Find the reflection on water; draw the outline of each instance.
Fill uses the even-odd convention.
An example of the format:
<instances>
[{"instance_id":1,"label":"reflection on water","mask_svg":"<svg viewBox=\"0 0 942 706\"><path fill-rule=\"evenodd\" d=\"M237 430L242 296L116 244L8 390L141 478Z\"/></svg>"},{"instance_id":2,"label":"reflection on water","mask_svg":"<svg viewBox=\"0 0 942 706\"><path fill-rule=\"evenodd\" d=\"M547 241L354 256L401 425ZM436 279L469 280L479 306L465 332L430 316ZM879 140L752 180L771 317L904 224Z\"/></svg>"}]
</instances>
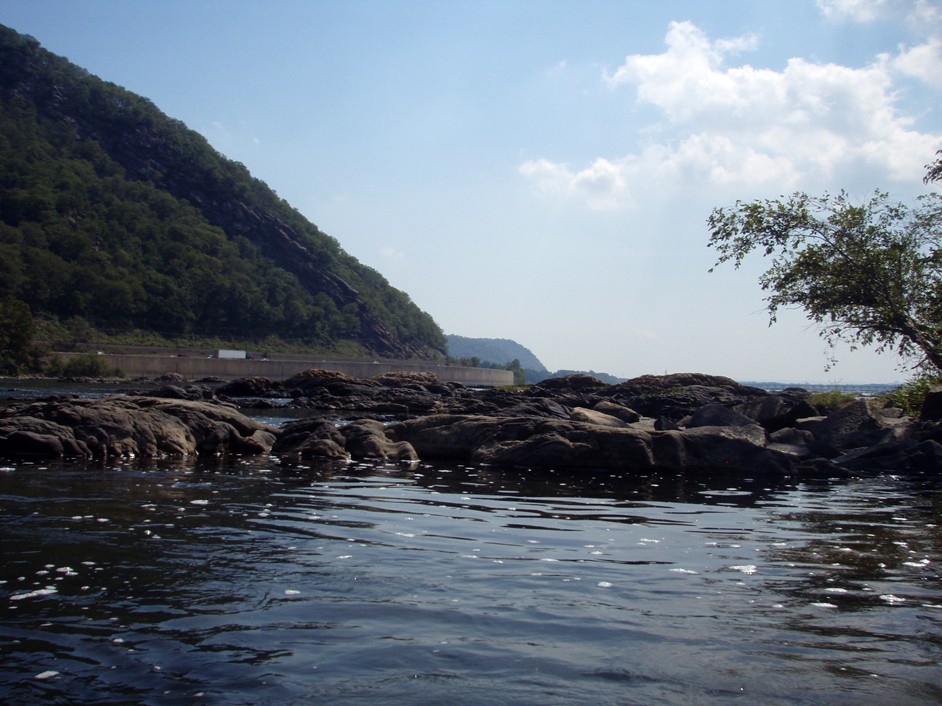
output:
<instances>
[{"instance_id":1,"label":"reflection on water","mask_svg":"<svg viewBox=\"0 0 942 706\"><path fill-rule=\"evenodd\" d=\"M58 464L9 466L0 470L2 572L0 576L0 694L6 703L311 703L766 703L934 703L942 698L942 592L939 581L942 540L939 489L890 478L776 487L753 479L652 477L627 480L610 473L551 473L421 465L407 469L359 465L318 468L284 467L271 458L213 465L169 464L90 469Z\"/></svg>"}]
</instances>

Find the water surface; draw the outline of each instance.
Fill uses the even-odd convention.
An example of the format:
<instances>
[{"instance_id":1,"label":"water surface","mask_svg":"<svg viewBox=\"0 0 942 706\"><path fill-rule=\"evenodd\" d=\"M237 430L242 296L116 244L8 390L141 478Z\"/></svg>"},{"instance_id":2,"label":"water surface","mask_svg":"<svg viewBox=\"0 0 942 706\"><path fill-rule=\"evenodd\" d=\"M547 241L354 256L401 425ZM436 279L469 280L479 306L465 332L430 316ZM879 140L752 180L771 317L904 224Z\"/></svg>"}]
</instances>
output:
<instances>
[{"instance_id":1,"label":"water surface","mask_svg":"<svg viewBox=\"0 0 942 706\"><path fill-rule=\"evenodd\" d=\"M649 477L626 480L612 474L509 471L457 466L384 467L365 464L315 468L286 467L266 458L210 464L166 463L141 466L7 465L0 470L0 582L0 695L5 703L298 704L302 703L603 704L860 704L938 703L942 698L942 587L940 583L942 495L936 486L891 477L776 486L750 479Z\"/></svg>"}]
</instances>

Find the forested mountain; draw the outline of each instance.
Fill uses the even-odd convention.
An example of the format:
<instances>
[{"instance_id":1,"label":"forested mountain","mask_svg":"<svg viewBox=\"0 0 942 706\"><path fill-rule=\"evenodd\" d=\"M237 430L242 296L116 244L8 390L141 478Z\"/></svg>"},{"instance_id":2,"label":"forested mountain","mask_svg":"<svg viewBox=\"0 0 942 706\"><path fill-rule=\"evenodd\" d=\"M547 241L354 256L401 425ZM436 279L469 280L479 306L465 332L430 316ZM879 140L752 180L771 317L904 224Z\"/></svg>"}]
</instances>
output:
<instances>
[{"instance_id":1,"label":"forested mountain","mask_svg":"<svg viewBox=\"0 0 942 706\"><path fill-rule=\"evenodd\" d=\"M546 368L530 350L513 340L505 339L471 338L451 334L447 335L448 355L453 358L464 359L476 359L482 363L490 363L498 365L505 365L510 363L514 360L518 360L522 368L535 371L546 372Z\"/></svg>"},{"instance_id":2,"label":"forested mountain","mask_svg":"<svg viewBox=\"0 0 942 706\"><path fill-rule=\"evenodd\" d=\"M445 337L432 318L372 269L361 264L239 164L223 157L200 135L167 116L146 99L104 81L42 48L37 41L0 25L0 299L26 302L34 317L83 321L106 333L146 329L172 340L196 335L260 341L271 337L321 348L337 348L390 357L436 357L445 353Z\"/></svg>"}]
</instances>

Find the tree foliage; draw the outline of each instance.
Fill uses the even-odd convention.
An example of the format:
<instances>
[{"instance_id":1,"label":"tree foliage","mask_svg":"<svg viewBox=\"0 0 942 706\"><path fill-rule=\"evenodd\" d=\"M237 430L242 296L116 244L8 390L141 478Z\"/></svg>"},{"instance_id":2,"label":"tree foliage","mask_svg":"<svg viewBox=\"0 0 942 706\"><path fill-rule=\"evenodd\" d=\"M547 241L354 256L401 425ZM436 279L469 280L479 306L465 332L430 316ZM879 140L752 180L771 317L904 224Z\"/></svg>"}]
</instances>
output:
<instances>
[{"instance_id":1,"label":"tree foliage","mask_svg":"<svg viewBox=\"0 0 942 706\"><path fill-rule=\"evenodd\" d=\"M0 298L0 374L15 375L30 369L33 365L35 356L32 343L34 324L30 310L23 302L10 298Z\"/></svg>"},{"instance_id":2,"label":"tree foliage","mask_svg":"<svg viewBox=\"0 0 942 706\"><path fill-rule=\"evenodd\" d=\"M924 370L942 371L942 198L939 194L922 195L914 206L891 202L887 193L877 192L863 204L854 203L846 193L814 197L799 192L787 198L736 203L733 208L715 208L708 219L710 234L709 245L719 253L715 266L731 261L737 269L747 255L755 251L771 259L771 265L759 278L772 324L781 307L803 308L830 346L842 340L854 346L872 346L881 351L894 351Z\"/></svg>"}]
</instances>

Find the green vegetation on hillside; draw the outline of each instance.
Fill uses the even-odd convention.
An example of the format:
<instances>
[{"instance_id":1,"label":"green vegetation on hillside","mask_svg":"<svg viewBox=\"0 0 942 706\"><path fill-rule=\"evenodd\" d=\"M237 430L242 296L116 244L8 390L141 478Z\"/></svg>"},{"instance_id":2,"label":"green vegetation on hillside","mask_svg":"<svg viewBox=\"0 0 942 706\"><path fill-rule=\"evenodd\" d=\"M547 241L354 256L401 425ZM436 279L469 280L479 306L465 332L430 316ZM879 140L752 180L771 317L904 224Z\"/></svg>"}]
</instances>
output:
<instances>
[{"instance_id":1,"label":"green vegetation on hillside","mask_svg":"<svg viewBox=\"0 0 942 706\"><path fill-rule=\"evenodd\" d=\"M522 368L546 373L546 368L530 350L515 341L507 339L471 338L450 334L447 336L448 354L451 358L467 360L476 359L478 364L485 363L504 365L516 360Z\"/></svg>"},{"instance_id":2,"label":"green vegetation on hillside","mask_svg":"<svg viewBox=\"0 0 942 706\"><path fill-rule=\"evenodd\" d=\"M25 303L38 323L47 320L47 331L84 322L89 330L111 335L147 331L166 339L278 340L323 350L335 349L395 357L436 357L444 354L445 338L434 321L376 271L362 265L237 163L220 156L201 136L163 114L149 101L99 79L42 49L36 41L0 26L0 300Z\"/></svg>"}]
</instances>

